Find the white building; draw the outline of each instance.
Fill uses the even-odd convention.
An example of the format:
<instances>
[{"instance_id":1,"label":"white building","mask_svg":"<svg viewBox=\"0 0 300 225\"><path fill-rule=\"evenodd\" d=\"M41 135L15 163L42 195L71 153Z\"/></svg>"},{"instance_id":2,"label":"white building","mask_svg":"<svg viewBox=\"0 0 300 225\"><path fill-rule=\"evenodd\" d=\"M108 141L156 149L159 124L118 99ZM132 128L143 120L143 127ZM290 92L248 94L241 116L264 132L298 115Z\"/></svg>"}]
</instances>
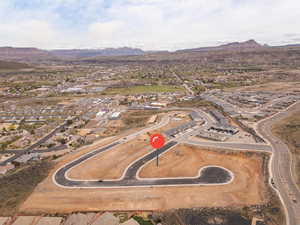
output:
<instances>
[{"instance_id":1,"label":"white building","mask_svg":"<svg viewBox=\"0 0 300 225\"><path fill-rule=\"evenodd\" d=\"M111 120L115 120L120 118L121 112L115 112L111 114L110 118Z\"/></svg>"}]
</instances>

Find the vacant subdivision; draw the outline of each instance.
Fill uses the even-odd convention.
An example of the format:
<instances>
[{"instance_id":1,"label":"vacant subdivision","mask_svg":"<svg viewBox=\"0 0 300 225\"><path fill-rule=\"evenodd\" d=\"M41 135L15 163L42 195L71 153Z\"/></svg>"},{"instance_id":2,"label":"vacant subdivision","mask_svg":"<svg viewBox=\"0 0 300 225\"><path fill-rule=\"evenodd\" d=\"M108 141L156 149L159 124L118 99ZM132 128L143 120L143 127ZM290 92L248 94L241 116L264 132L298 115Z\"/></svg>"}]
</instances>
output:
<instances>
[{"instance_id":1,"label":"vacant subdivision","mask_svg":"<svg viewBox=\"0 0 300 225\"><path fill-rule=\"evenodd\" d=\"M148 135L141 135L133 140L122 144L112 148L112 149L99 154L94 157L89 159L78 165L74 167L68 172L69 179L82 180L117 179L121 177L123 172L130 163L144 155L149 153L153 149L149 146Z\"/></svg>"},{"instance_id":2,"label":"vacant subdivision","mask_svg":"<svg viewBox=\"0 0 300 225\"><path fill-rule=\"evenodd\" d=\"M176 208L209 207L244 206L244 205L263 204L267 202L267 188L265 184L264 170L265 170L267 157L263 154L216 149L211 149L188 145L178 145L168 151L160 156L160 164L158 168L153 161L148 163L141 169L139 175L144 178L152 178L186 176L195 176L202 167L209 165L213 165L223 167L233 172L234 176L233 182L225 185L195 186L161 187L147 187L107 188L103 189L99 188L87 189L81 188L71 189L58 187L53 183L52 176L56 170L67 163L83 154L79 152L71 156L67 156L60 161L51 172L49 177L39 184L31 196L25 202L20 209L22 213L68 213L76 211L99 211L156 210L164 210ZM112 148L111 159L107 158L112 164L109 170L109 162L102 168L101 161L101 154L76 167L71 170L70 176L83 179L92 178L118 178L123 172L122 170L127 167L131 160L126 160L126 153L130 159L134 160L131 154L137 154L123 148L124 152L121 155ZM113 163L119 156L125 160L119 168L117 163ZM147 149L140 149L144 154L148 154ZM141 140L141 148L143 145L143 140Z\"/></svg>"}]
</instances>

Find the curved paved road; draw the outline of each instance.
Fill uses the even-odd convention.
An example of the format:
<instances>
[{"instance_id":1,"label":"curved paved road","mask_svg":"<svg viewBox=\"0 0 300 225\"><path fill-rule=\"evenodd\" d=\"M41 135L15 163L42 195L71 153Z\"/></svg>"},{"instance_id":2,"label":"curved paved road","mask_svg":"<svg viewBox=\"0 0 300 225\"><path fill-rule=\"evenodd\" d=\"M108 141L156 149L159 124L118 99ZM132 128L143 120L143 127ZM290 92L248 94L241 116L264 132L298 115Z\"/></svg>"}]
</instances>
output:
<instances>
[{"instance_id":1,"label":"curved paved road","mask_svg":"<svg viewBox=\"0 0 300 225\"><path fill-rule=\"evenodd\" d=\"M230 182L233 180L233 176L230 171L223 168L213 166L204 168L201 172L198 177L192 178L182 178L150 179L143 179L137 178L138 171L142 166L156 157L157 153L160 154L177 145L177 142L173 141L168 142L165 146L161 148L156 151L153 151L142 158L136 161L128 167L124 174L120 180L101 180L100 182L96 180L72 180L67 177L67 172L72 168L78 164L100 153L107 151L121 143L117 141L102 148L86 154L59 169L53 176L54 182L58 185L63 187L80 188L102 188L107 187L111 188L116 187L130 187L153 186L157 186L161 185L165 186L180 185L190 185L213 184L225 184Z\"/></svg>"},{"instance_id":2,"label":"curved paved road","mask_svg":"<svg viewBox=\"0 0 300 225\"><path fill-rule=\"evenodd\" d=\"M154 179L143 179L137 178L138 170L144 165L155 158L157 154L161 154L179 143L175 141L170 141L163 147L146 155L132 163L126 170L121 179L117 180L102 180L98 181L94 180L73 180L68 178L68 171L75 166L87 160L96 155L109 150L114 147L130 140L143 133L166 125L169 121L169 116L163 118L160 123L151 127L142 130L112 143L97 150L90 152L71 162L65 165L54 173L53 180L57 185L67 188L87 188L122 187L145 186L154 186L161 185L165 186L176 185L194 185L225 184L231 182L234 177L231 171L224 168L213 166L206 167L201 169L198 177ZM205 119L210 123L210 118ZM203 116L206 116L205 112Z\"/></svg>"},{"instance_id":3,"label":"curved paved road","mask_svg":"<svg viewBox=\"0 0 300 225\"><path fill-rule=\"evenodd\" d=\"M291 167L291 158L288 146L279 139L273 135L271 130L273 125L297 110L299 110L300 102L299 102L289 107L287 111L281 112L258 123L257 130L272 146L273 152L271 163L271 176L273 176L273 180L276 188L280 195L281 200L282 200L286 210L287 225L300 225L300 192L296 185L292 176Z\"/></svg>"},{"instance_id":4,"label":"curved paved road","mask_svg":"<svg viewBox=\"0 0 300 225\"><path fill-rule=\"evenodd\" d=\"M273 151L270 170L275 186L284 205L286 210L288 225L300 225L300 193L296 186L291 173L290 156L289 150L287 146L272 134L271 130L271 126L286 116L300 106L300 102L288 108L288 111L279 113L258 123L257 130L271 145L271 147L267 145L232 143L215 143L183 141L187 143L207 146L207 145L240 149L252 150ZM156 157L157 152L152 152L138 160L128 167L123 176L120 180L90 181L81 181L71 180L66 177L67 171L79 163L95 155L108 150L115 146L135 137L139 134L147 131L143 130L139 132L122 139L93 152L91 152L68 164L58 170L53 177L55 183L64 187L73 187L77 188L86 187L116 187L166 185L175 185L188 184L192 185L207 184L220 184L230 182L233 178L231 172L223 168L213 167L203 169L199 176L194 178L162 179L138 179L136 176L139 168L149 161ZM158 150L160 154L179 143L173 140L168 143L162 148ZM151 128L145 130L155 129L168 123L169 118ZM208 124L212 121L204 112L202 114ZM222 177L219 180L215 177Z\"/></svg>"},{"instance_id":5,"label":"curved paved road","mask_svg":"<svg viewBox=\"0 0 300 225\"><path fill-rule=\"evenodd\" d=\"M144 164L154 159L159 154L161 154L181 142L191 144L195 144L205 146L223 147L230 148L250 150L256 150L271 151L270 146L266 145L236 143L198 142L187 140L182 140L182 137L170 141L162 148L152 152L133 162L125 171L121 179L117 180L103 180L99 181L95 180L73 180L68 178L68 171L72 168L96 155L109 150L114 147L136 137L136 136L146 132L166 125L169 121L169 116L167 116L158 124L135 133L128 136L127 137L114 142L102 148L86 154L59 169L53 176L53 179L56 184L63 187L79 188L96 187L115 187L138 186L170 185L189 185L212 184L222 184L229 183L233 178L233 174L224 168L216 167L212 166L212 167L205 168L200 172L198 177L188 178L177 178L155 179L141 179L137 178L138 171ZM205 118L206 122L205 126L213 121L210 117L200 110L197 110ZM191 108L186 108L190 110L196 110ZM185 134L181 136L186 136Z\"/></svg>"}]
</instances>

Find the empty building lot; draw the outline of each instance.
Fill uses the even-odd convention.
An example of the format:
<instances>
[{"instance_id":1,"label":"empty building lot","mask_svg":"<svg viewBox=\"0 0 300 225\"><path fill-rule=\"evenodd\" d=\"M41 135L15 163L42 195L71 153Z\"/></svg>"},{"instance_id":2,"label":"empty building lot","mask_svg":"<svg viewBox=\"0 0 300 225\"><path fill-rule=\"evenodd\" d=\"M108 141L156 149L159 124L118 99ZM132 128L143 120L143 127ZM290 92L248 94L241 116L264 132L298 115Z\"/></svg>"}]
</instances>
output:
<instances>
[{"instance_id":1,"label":"empty building lot","mask_svg":"<svg viewBox=\"0 0 300 225\"><path fill-rule=\"evenodd\" d=\"M68 177L72 179L81 180L86 180L113 179L117 179L121 177L124 171L128 166L131 163L144 155L149 154L153 150L149 143L149 134L142 134L130 141L114 147L110 150L97 155L71 169L68 173ZM175 127L187 120L187 118L179 121L177 120L172 120L166 125L160 128L150 131L150 133L155 133L161 131L163 132L171 127Z\"/></svg>"},{"instance_id":2,"label":"empty building lot","mask_svg":"<svg viewBox=\"0 0 300 225\"><path fill-rule=\"evenodd\" d=\"M262 154L236 152L212 149L206 149L193 146L183 146L179 145L177 150L174 148L160 157L160 166L157 168L153 161L141 171L140 176L145 177L160 177L195 176L200 168L206 165L217 165L228 169L234 173L234 179L232 183L224 185L200 186L160 187L140 187L93 189L86 189L78 188L74 189L62 188L55 185L52 180L52 175L58 167L53 170L48 178L38 185L34 192L25 202L21 207L21 211L25 213L31 212L32 213L67 213L78 211L117 210L165 210L174 208L207 207L240 206L258 204L262 204L267 201L265 179L262 169L266 163ZM113 166L110 170L114 170ZM246 187L248 191L245 193ZM211 196L208 198L203 196Z\"/></svg>"},{"instance_id":3,"label":"empty building lot","mask_svg":"<svg viewBox=\"0 0 300 225\"><path fill-rule=\"evenodd\" d=\"M259 204L268 202L266 180L266 168L268 157L263 153L254 153L215 149L209 149L196 146L184 145L176 146L160 156L160 166L157 168L152 161L140 171L140 176L144 178L174 177L181 176L196 176L200 168L207 166L217 166L225 168L233 173L234 177L232 183L219 185L167 186L137 187L92 188L72 187L59 187L54 181L53 176L58 169L87 153L100 148L119 139L119 141L126 140L122 145L116 146L106 152L101 153L76 166L70 170L68 177L82 180L95 179L119 179L128 165L141 156L148 154L151 150L149 143L149 134L166 131L190 120L187 115L183 115L181 120L172 119L167 123L163 123L160 127L156 126L151 130L140 132L134 138L129 140L124 136L114 137L84 148L59 160L57 164L46 179L40 183L31 195L20 208L21 213L64 213L97 211L166 210L176 208L241 206ZM210 196L209 199L203 196Z\"/></svg>"},{"instance_id":4,"label":"empty building lot","mask_svg":"<svg viewBox=\"0 0 300 225\"><path fill-rule=\"evenodd\" d=\"M99 154L94 157L87 160L73 168L68 172L68 177L72 179L80 180L99 179L117 179L121 177L123 172L130 163L144 155L149 153L152 149L149 144L149 139L148 135L143 134L133 140L126 143L117 146L108 151Z\"/></svg>"}]
</instances>

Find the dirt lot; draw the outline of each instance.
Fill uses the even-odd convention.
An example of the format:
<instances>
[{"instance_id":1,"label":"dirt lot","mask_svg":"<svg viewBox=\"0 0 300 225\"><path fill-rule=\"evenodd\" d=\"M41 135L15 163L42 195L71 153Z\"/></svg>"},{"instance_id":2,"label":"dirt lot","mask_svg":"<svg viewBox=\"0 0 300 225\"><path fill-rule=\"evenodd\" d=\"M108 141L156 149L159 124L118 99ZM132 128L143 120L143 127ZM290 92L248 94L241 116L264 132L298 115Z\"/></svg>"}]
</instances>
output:
<instances>
[{"instance_id":1,"label":"dirt lot","mask_svg":"<svg viewBox=\"0 0 300 225\"><path fill-rule=\"evenodd\" d=\"M194 175L200 166L207 164L204 160L208 160L210 164L223 166L235 173L235 179L231 184L218 186L169 187L141 188L90 189L66 189L55 186L52 180L52 175L60 166L82 154L81 152L63 158L55 167L48 178L38 185L34 192L25 202L21 208L21 213L67 213L77 211L118 210L165 210L175 208L208 207L241 206L253 204L263 204L266 200L265 187L263 182L264 178L261 172L263 158L256 154L248 154L248 157L243 153L230 152L230 155L220 151L211 151L204 149L197 150L192 147L187 147L186 153L179 158L187 159L192 156L200 160L200 164L192 163L195 165L194 169L186 169L190 166L190 161L175 163L174 173L171 168L169 175L181 174L188 175ZM182 173L177 169L181 166L185 167L186 172ZM153 174L159 174L157 168L153 168ZM167 165L166 161L161 161L162 165ZM209 195L209 198L204 197Z\"/></svg>"},{"instance_id":2,"label":"dirt lot","mask_svg":"<svg viewBox=\"0 0 300 225\"><path fill-rule=\"evenodd\" d=\"M256 154L252 154L251 156L246 156L246 154L241 152L233 153L231 151L230 155L226 155L223 150L214 150L207 148L189 145L178 145L171 149L160 157L159 164L159 168L157 168L155 160L145 165L140 171L139 176L143 178L181 177L190 177L197 176L199 169L205 166L213 165L225 167L234 173L235 177L233 183L224 186L220 186L220 189L224 190L228 190L228 196L224 195L223 198L228 198L229 201L234 199L243 198L246 202L250 201L258 203L264 201L263 193L265 189L264 184L264 179L262 171L262 167L263 161L262 157ZM248 194L243 196L241 190L246 189Z\"/></svg>"},{"instance_id":3,"label":"dirt lot","mask_svg":"<svg viewBox=\"0 0 300 225\"><path fill-rule=\"evenodd\" d=\"M69 171L68 176L73 179L85 180L88 179L117 179L121 177L123 172L130 163L136 159L150 152L152 149L149 145L149 139L148 135L141 135L136 139L127 143L118 146L111 150L98 155L93 158L88 160L74 168Z\"/></svg>"},{"instance_id":4,"label":"dirt lot","mask_svg":"<svg viewBox=\"0 0 300 225\"><path fill-rule=\"evenodd\" d=\"M253 184L257 182L259 183L262 179L260 171L261 158L255 155L251 157L245 157L244 154L233 154L225 160L224 159L225 154L220 154L220 152L211 150L208 148L191 145L180 144L171 149L160 156L159 167L156 166L156 161L154 160L145 165L141 170L139 174L141 178L151 178L174 177L190 177L197 176L200 168L202 167L211 165L222 166L230 170L234 170L235 168L239 168L233 173L238 173L243 174L243 179L248 180L252 177L251 183Z\"/></svg>"}]
</instances>

